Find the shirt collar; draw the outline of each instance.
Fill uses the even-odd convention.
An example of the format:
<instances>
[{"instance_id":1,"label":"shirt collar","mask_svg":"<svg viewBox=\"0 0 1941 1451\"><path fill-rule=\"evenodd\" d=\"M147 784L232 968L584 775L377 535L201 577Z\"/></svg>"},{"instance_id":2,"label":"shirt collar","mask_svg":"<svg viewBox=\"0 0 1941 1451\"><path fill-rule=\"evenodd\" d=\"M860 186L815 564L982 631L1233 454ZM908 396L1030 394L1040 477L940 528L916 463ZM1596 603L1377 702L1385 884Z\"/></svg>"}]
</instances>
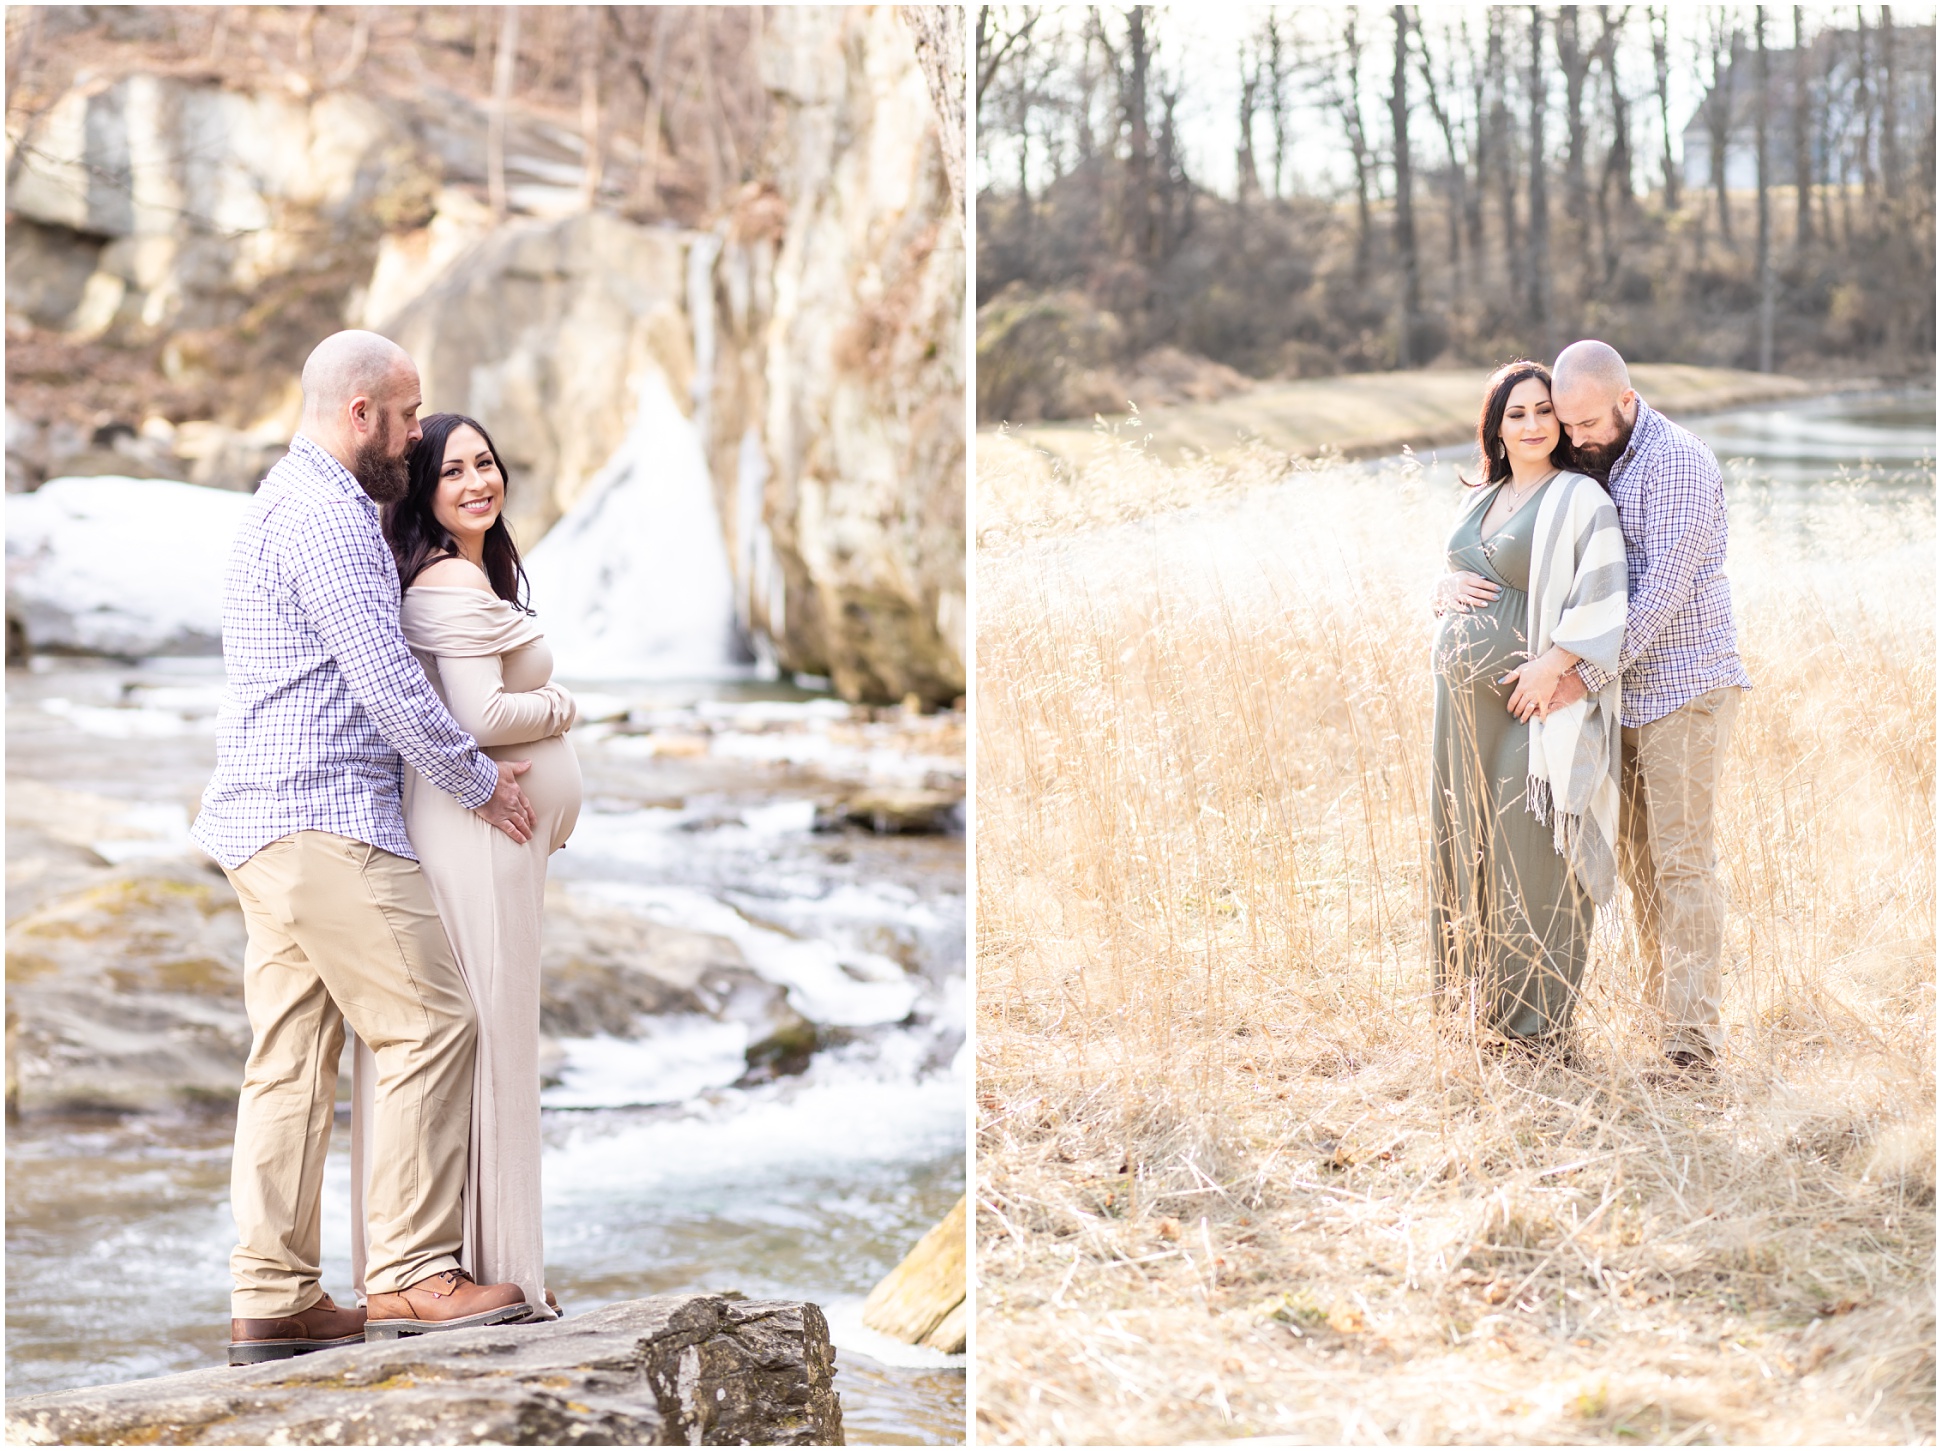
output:
<instances>
[{"instance_id":1,"label":"shirt collar","mask_svg":"<svg viewBox=\"0 0 1941 1451\"><path fill-rule=\"evenodd\" d=\"M314 477L335 487L348 498L352 498L366 505L374 514L378 507L347 468L322 445L298 432L292 439L289 452L308 468Z\"/></svg>"}]
</instances>

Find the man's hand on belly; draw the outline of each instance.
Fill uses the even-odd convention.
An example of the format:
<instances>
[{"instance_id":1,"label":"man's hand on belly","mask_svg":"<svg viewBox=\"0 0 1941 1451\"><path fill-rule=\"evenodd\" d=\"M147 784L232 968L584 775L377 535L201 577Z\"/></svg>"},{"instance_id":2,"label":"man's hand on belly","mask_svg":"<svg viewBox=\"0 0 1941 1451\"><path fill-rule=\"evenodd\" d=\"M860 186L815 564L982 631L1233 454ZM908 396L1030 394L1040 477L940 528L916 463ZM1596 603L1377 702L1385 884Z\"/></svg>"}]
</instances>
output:
<instances>
[{"instance_id":1,"label":"man's hand on belly","mask_svg":"<svg viewBox=\"0 0 1941 1451\"><path fill-rule=\"evenodd\" d=\"M498 783L492 797L475 809L475 813L520 845L531 839L536 823L536 816L530 802L516 780L531 768L531 761L497 762Z\"/></svg>"}]
</instances>

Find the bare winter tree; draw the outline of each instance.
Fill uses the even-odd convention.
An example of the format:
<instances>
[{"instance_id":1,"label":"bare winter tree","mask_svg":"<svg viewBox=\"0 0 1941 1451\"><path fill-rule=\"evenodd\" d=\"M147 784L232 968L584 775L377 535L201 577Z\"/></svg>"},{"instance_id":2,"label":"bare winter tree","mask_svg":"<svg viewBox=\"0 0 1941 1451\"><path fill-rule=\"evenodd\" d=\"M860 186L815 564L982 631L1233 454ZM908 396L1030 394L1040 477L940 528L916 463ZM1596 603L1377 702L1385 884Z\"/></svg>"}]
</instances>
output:
<instances>
[{"instance_id":1,"label":"bare winter tree","mask_svg":"<svg viewBox=\"0 0 1941 1451\"><path fill-rule=\"evenodd\" d=\"M1731 216L1727 188L1727 158L1733 118L1733 102L1736 85L1735 59L1740 39L1738 30L1732 28L1727 12L1722 9L1710 13L1706 37L1710 66L1710 84L1701 112L1709 141L1710 178L1715 197L1721 238L1730 246L1733 240Z\"/></svg>"},{"instance_id":2,"label":"bare winter tree","mask_svg":"<svg viewBox=\"0 0 1941 1451\"><path fill-rule=\"evenodd\" d=\"M1489 114L1490 156L1496 187L1502 237L1501 254L1505 292L1511 289L1522 254L1516 194L1516 166L1514 156L1514 132L1508 103L1509 87L1502 81L1507 75L1506 35L1509 7L1492 6L1489 12L1485 70L1495 81Z\"/></svg>"},{"instance_id":3,"label":"bare winter tree","mask_svg":"<svg viewBox=\"0 0 1941 1451\"><path fill-rule=\"evenodd\" d=\"M1257 55L1250 55L1248 43L1243 39L1238 46L1239 100L1237 123L1238 137L1236 151L1237 199L1243 207L1261 192L1254 142L1255 117L1259 108L1259 94L1263 76L1263 66Z\"/></svg>"},{"instance_id":4,"label":"bare winter tree","mask_svg":"<svg viewBox=\"0 0 1941 1451\"><path fill-rule=\"evenodd\" d=\"M503 11L494 64L492 102L487 141L487 163L489 203L495 217L504 217L507 207L505 172L505 143L506 115L513 89L519 34L519 6L507 5Z\"/></svg>"},{"instance_id":5,"label":"bare winter tree","mask_svg":"<svg viewBox=\"0 0 1941 1451\"><path fill-rule=\"evenodd\" d=\"M1550 235L1546 179L1545 114L1547 102L1547 72L1544 62L1544 17L1540 8L1531 7L1530 14L1527 88L1529 114L1528 184L1529 230L1527 293L1532 322L1545 356L1553 353Z\"/></svg>"},{"instance_id":6,"label":"bare winter tree","mask_svg":"<svg viewBox=\"0 0 1941 1451\"><path fill-rule=\"evenodd\" d=\"M1773 371L1774 279L1772 260L1769 184L1770 61L1766 41L1766 7L1754 6L1754 28L1756 64L1754 82L1754 113L1757 208L1757 244L1756 261L1759 292L1758 331L1758 371Z\"/></svg>"},{"instance_id":7,"label":"bare winter tree","mask_svg":"<svg viewBox=\"0 0 1941 1451\"><path fill-rule=\"evenodd\" d=\"M1289 87L1293 73L1290 44L1276 12L1269 8L1263 28L1263 62L1266 68L1267 104L1273 142L1273 197L1277 202L1285 195L1287 152L1289 137Z\"/></svg>"},{"instance_id":8,"label":"bare winter tree","mask_svg":"<svg viewBox=\"0 0 1941 1451\"><path fill-rule=\"evenodd\" d=\"M1358 284L1365 282L1371 257L1372 227L1371 191L1373 184L1374 158L1363 123L1360 98L1363 46L1358 27L1358 12L1352 8L1342 12L1339 66L1328 68L1327 94L1346 134L1354 169L1357 207L1355 278Z\"/></svg>"},{"instance_id":9,"label":"bare winter tree","mask_svg":"<svg viewBox=\"0 0 1941 1451\"><path fill-rule=\"evenodd\" d=\"M1662 143L1661 166L1664 207L1668 213L1676 213L1680 207L1681 175L1674 157L1671 111L1669 9L1663 5L1650 8L1649 22Z\"/></svg>"},{"instance_id":10,"label":"bare winter tree","mask_svg":"<svg viewBox=\"0 0 1941 1451\"><path fill-rule=\"evenodd\" d=\"M1394 216L1394 244L1401 275L1401 295L1396 366L1407 368L1419 365L1416 347L1421 311L1420 270L1414 219L1412 158L1408 125L1410 110L1408 80L1412 7L1397 5L1393 8L1394 48L1390 104L1395 185Z\"/></svg>"},{"instance_id":11,"label":"bare winter tree","mask_svg":"<svg viewBox=\"0 0 1941 1451\"><path fill-rule=\"evenodd\" d=\"M1465 294L1464 224L1474 215L1476 228L1480 228L1480 212L1474 205L1467 177L1468 161L1451 108L1457 93L1453 75L1457 47L1450 43L1444 46L1447 68L1440 83L1430 55L1430 46L1425 42L1416 48L1416 60L1424 84L1425 102L1443 138L1448 165L1448 203L1445 209L1456 296ZM1480 235L1472 237L1472 252L1481 254Z\"/></svg>"},{"instance_id":12,"label":"bare winter tree","mask_svg":"<svg viewBox=\"0 0 1941 1451\"><path fill-rule=\"evenodd\" d=\"M1813 229L1813 185L1812 62L1805 29L1804 7L1795 4L1793 11L1794 68L1791 116L1791 141L1793 149L1795 197L1795 257L1802 261L1811 245Z\"/></svg>"}]
</instances>

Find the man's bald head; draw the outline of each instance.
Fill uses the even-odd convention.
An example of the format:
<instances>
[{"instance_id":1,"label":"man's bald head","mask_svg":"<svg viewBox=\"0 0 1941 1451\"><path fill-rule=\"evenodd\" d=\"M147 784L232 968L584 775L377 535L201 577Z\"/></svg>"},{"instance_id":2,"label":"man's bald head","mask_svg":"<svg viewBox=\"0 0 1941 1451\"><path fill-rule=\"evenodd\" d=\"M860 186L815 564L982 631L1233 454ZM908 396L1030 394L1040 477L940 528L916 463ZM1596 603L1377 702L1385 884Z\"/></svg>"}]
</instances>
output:
<instances>
[{"instance_id":1,"label":"man's bald head","mask_svg":"<svg viewBox=\"0 0 1941 1451\"><path fill-rule=\"evenodd\" d=\"M405 460L421 434L415 415L422 401L419 374L408 353L394 342L370 331L346 330L324 339L311 353L301 374L304 403L302 431L347 467L371 497L381 503L403 496L407 481Z\"/></svg>"},{"instance_id":2,"label":"man's bald head","mask_svg":"<svg viewBox=\"0 0 1941 1451\"><path fill-rule=\"evenodd\" d=\"M301 379L306 420L332 419L348 408L355 398L385 399L401 384L416 386L416 369L403 347L374 332L348 329L329 336L317 345L304 365Z\"/></svg>"},{"instance_id":3,"label":"man's bald head","mask_svg":"<svg viewBox=\"0 0 1941 1451\"><path fill-rule=\"evenodd\" d=\"M1553 393L1583 394L1586 399L1614 403L1631 385L1626 365L1620 354L1607 344L1597 340L1582 340L1569 345L1558 356L1552 371Z\"/></svg>"}]
</instances>

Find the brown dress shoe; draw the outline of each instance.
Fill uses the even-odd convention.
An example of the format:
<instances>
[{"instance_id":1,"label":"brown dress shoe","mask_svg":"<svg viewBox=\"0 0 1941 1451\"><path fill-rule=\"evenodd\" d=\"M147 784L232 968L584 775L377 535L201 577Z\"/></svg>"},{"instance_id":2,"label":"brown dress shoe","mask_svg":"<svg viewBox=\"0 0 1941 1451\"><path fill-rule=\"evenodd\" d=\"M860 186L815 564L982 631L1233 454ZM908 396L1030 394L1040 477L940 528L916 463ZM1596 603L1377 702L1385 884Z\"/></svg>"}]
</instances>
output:
<instances>
[{"instance_id":1,"label":"brown dress shoe","mask_svg":"<svg viewBox=\"0 0 1941 1451\"><path fill-rule=\"evenodd\" d=\"M372 1342L438 1331L515 1322L527 1318L533 1311L519 1286L513 1283L479 1286L463 1269L453 1269L428 1277L400 1292L368 1296L364 1338Z\"/></svg>"},{"instance_id":2,"label":"brown dress shoe","mask_svg":"<svg viewBox=\"0 0 1941 1451\"><path fill-rule=\"evenodd\" d=\"M327 1293L308 1309L291 1316L272 1318L232 1318L232 1339L228 1346L228 1363L232 1366L249 1365L288 1358L328 1348L364 1343L365 1309L336 1307Z\"/></svg>"}]
</instances>

